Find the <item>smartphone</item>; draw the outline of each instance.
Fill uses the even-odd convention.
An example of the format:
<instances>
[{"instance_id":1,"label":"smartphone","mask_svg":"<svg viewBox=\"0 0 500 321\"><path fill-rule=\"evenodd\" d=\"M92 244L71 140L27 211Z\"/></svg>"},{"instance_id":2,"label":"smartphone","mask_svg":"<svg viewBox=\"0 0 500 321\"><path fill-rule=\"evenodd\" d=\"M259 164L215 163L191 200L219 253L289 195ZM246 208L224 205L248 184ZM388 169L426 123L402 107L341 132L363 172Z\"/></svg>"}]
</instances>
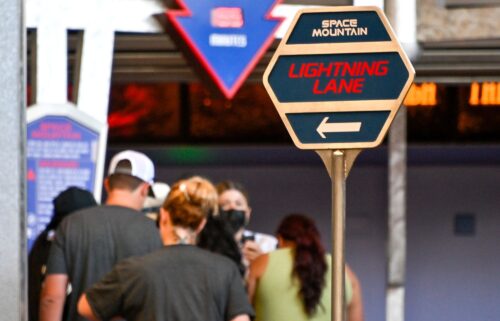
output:
<instances>
[{"instance_id":1,"label":"smartphone","mask_svg":"<svg viewBox=\"0 0 500 321\"><path fill-rule=\"evenodd\" d=\"M252 232L252 234L245 234L242 236L241 243L243 244L247 241L255 241L255 236Z\"/></svg>"}]
</instances>

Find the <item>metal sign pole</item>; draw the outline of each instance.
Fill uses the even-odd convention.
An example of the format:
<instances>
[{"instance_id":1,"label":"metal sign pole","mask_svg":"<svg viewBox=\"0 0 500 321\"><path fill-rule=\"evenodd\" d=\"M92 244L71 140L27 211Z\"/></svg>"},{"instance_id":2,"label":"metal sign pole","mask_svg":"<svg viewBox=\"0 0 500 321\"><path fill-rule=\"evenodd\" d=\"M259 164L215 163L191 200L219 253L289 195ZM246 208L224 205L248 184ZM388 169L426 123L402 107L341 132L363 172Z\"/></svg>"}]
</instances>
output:
<instances>
[{"instance_id":1,"label":"metal sign pole","mask_svg":"<svg viewBox=\"0 0 500 321\"><path fill-rule=\"evenodd\" d=\"M345 198L345 175L346 163L345 152L341 150L336 150L332 152L331 168L332 192L332 240L333 258L332 281L332 321L345 321L345 316L345 243L345 213L346 209Z\"/></svg>"},{"instance_id":2,"label":"metal sign pole","mask_svg":"<svg viewBox=\"0 0 500 321\"><path fill-rule=\"evenodd\" d=\"M332 238L333 260L332 283L332 321L343 321L346 313L344 292L345 272L344 258L345 220L345 180L356 157L362 149L376 147L381 143L412 83L415 73L410 61L398 41L382 10L376 7L345 7L310 8L299 10L290 27L275 52L263 76L263 83L291 137L297 147L303 149L315 149L325 164L332 180ZM381 67L374 77L363 78L363 82L347 72L330 72L331 66L339 64L349 69L361 62L370 66ZM355 23L358 28L356 34L345 34L344 20ZM342 83L352 85L349 90L344 90Z\"/></svg>"}]
</instances>

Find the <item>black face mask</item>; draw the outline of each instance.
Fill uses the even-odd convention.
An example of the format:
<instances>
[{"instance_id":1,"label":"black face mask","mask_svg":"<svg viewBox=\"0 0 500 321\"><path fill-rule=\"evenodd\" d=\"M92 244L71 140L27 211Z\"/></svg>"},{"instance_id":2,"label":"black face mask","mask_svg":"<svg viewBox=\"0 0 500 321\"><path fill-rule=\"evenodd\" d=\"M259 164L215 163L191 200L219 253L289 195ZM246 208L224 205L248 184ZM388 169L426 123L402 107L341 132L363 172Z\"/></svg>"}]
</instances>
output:
<instances>
[{"instance_id":1,"label":"black face mask","mask_svg":"<svg viewBox=\"0 0 500 321\"><path fill-rule=\"evenodd\" d=\"M230 209L228 210L223 210L221 209L219 214L221 219L229 223L230 226L233 230L235 234L238 230L239 230L246 225L247 221L246 223L245 211L241 210Z\"/></svg>"}]
</instances>

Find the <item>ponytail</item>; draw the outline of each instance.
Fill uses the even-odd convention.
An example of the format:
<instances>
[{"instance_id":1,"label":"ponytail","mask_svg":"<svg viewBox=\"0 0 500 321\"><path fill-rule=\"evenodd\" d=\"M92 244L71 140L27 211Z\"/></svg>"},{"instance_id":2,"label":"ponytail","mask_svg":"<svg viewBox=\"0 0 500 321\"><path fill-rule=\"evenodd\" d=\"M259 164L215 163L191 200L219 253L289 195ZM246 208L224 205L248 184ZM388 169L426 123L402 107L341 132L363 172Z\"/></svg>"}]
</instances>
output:
<instances>
[{"instance_id":1,"label":"ponytail","mask_svg":"<svg viewBox=\"0 0 500 321\"><path fill-rule=\"evenodd\" d=\"M327 265L325 257L325 250L321 243L320 236L313 220L303 215L297 214L293 214L286 217L278 227L277 234L285 240L291 241L295 243L295 247L293 269L293 275L299 279L300 285L299 294L303 301L305 310L308 316L314 315L320 302L322 293L325 286L325 277L327 270Z\"/></svg>"}]
</instances>

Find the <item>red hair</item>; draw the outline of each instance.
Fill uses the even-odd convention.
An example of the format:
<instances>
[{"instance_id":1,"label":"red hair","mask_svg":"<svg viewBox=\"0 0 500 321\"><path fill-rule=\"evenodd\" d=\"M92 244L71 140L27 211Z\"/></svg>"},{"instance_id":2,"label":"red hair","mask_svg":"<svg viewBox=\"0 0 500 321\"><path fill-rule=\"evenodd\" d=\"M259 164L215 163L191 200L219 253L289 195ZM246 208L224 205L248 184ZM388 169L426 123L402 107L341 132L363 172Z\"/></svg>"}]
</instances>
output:
<instances>
[{"instance_id":1,"label":"red hair","mask_svg":"<svg viewBox=\"0 0 500 321\"><path fill-rule=\"evenodd\" d=\"M325 277L327 270L327 263L325 257L325 250L321 242L320 235L318 230L313 220L305 215L297 214L290 214L280 224L277 230L277 235L285 240L294 242L295 246L293 273L300 281L300 286L299 293L303 301L305 310L307 315L311 316L315 313L320 301L322 293L326 283Z\"/></svg>"}]
</instances>

